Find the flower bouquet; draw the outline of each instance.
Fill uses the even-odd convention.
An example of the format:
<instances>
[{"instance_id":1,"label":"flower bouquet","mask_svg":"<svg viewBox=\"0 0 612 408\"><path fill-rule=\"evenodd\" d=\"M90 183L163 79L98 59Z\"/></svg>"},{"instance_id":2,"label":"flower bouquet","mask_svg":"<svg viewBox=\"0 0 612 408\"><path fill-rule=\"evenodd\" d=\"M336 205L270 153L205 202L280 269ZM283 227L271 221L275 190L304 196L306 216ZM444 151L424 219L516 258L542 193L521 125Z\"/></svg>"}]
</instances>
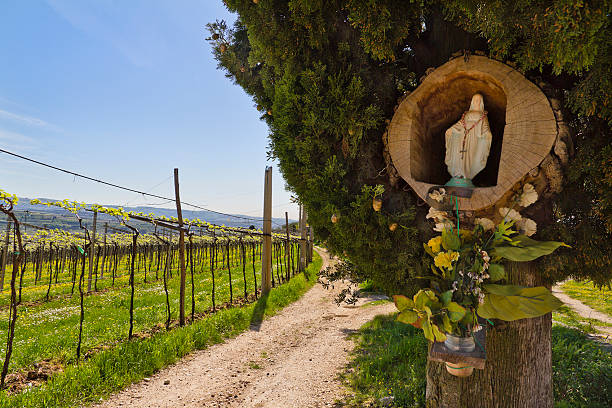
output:
<instances>
[{"instance_id":1,"label":"flower bouquet","mask_svg":"<svg viewBox=\"0 0 612 408\"><path fill-rule=\"evenodd\" d=\"M482 224L477 224L472 230L445 228L441 234L429 240L424 247L431 260L429 267L431 274L424 277L430 281L430 287L422 289L411 298L400 295L393 296L399 311L398 320L422 329L426 338L431 341L444 342L449 350L457 352L471 352L474 348L473 334L481 329L478 318L510 321L541 316L559 307L562 303L545 287L527 287L499 284L507 278L502 260L519 261L530 261L551 253L561 246L568 246L563 243L554 241L540 242L518 233L513 229L515 221L504 219L490 231L486 231Z\"/></svg>"}]
</instances>

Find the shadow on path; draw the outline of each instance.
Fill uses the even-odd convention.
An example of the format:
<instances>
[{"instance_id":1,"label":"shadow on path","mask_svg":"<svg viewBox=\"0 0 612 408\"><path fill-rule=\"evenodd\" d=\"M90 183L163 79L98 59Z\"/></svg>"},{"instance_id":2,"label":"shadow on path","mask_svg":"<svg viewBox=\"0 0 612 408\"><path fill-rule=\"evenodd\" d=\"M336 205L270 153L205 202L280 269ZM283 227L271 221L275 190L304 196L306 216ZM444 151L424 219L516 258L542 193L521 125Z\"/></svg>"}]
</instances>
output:
<instances>
[{"instance_id":1,"label":"shadow on path","mask_svg":"<svg viewBox=\"0 0 612 408\"><path fill-rule=\"evenodd\" d=\"M258 300L254 308L253 313L251 317L250 324L250 330L255 331L259 331L261 327L269 295L269 293L261 296Z\"/></svg>"}]
</instances>

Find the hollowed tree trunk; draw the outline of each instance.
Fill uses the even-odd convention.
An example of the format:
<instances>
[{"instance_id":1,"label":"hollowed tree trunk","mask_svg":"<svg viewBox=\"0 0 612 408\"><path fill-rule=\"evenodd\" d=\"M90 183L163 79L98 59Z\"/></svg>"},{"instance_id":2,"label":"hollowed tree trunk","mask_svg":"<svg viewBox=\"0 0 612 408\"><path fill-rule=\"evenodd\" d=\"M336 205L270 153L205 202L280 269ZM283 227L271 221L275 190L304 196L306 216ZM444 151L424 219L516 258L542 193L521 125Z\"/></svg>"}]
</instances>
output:
<instances>
[{"instance_id":1,"label":"hollowed tree trunk","mask_svg":"<svg viewBox=\"0 0 612 408\"><path fill-rule=\"evenodd\" d=\"M443 363L428 361L427 368L427 407L480 407L503 408L507 407L534 408L548 408L553 406L551 348L551 313L538 318L524 319L512 322L495 321L495 328L488 328L486 346L487 358L485 370L475 370L472 376L465 378L455 377L447 373ZM542 286L546 284L540 279L534 263L509 263L506 267L509 283L526 286Z\"/></svg>"}]
</instances>

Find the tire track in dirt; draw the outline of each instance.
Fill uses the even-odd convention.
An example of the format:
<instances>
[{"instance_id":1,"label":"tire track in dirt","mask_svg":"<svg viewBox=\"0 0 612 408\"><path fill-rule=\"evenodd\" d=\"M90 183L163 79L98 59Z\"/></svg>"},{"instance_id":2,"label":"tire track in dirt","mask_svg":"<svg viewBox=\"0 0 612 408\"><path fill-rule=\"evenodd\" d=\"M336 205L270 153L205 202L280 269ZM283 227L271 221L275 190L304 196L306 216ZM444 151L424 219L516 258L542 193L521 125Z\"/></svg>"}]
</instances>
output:
<instances>
[{"instance_id":1,"label":"tire track in dirt","mask_svg":"<svg viewBox=\"0 0 612 408\"><path fill-rule=\"evenodd\" d=\"M346 393L336 376L348 361L353 342L348 335L379 314L391 313L395 309L392 303L388 303L363 307L359 306L377 298L361 299L356 306L339 307L332 301L339 289L327 290L317 284L301 298L261 324L231 340L191 354L174 365L162 370L149 379L133 385L102 403L99 407L255 407L259 408L300 407L333 407L335 401ZM323 269L332 262L325 251L316 249L323 259Z\"/></svg>"}]
</instances>

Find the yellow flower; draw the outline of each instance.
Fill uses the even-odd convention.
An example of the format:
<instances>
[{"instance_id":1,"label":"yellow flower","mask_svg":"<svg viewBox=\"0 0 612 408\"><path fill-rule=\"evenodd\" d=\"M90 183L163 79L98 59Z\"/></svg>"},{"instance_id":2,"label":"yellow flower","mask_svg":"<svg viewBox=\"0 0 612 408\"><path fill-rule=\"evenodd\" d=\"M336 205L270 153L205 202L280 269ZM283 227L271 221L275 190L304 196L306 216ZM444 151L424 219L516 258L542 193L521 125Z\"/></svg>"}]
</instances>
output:
<instances>
[{"instance_id":1,"label":"yellow flower","mask_svg":"<svg viewBox=\"0 0 612 408\"><path fill-rule=\"evenodd\" d=\"M427 244L431 249L434 254L436 254L441 251L442 236L438 236L429 240Z\"/></svg>"},{"instance_id":2,"label":"yellow flower","mask_svg":"<svg viewBox=\"0 0 612 408\"><path fill-rule=\"evenodd\" d=\"M450 270L453 262L459 260L459 253L454 251L447 252L442 252L436 255L434 259L434 262L437 268L444 268Z\"/></svg>"}]
</instances>

